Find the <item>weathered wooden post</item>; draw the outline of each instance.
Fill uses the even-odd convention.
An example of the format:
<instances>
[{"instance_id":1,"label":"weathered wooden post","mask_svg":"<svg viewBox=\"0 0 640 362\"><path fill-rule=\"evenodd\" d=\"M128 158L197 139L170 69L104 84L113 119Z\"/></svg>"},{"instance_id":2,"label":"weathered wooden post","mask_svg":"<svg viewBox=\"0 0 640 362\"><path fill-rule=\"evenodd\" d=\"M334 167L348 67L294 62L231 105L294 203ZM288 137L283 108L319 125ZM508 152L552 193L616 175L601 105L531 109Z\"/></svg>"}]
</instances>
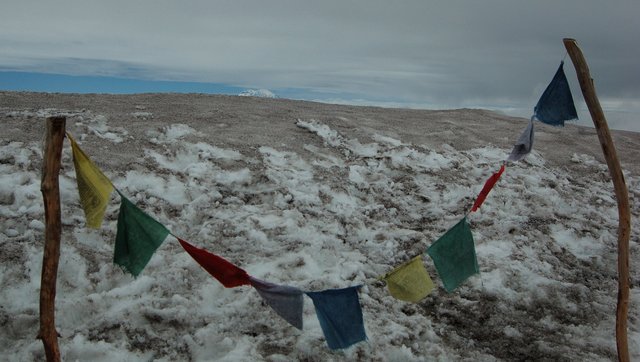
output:
<instances>
[{"instance_id":1,"label":"weathered wooden post","mask_svg":"<svg viewBox=\"0 0 640 362\"><path fill-rule=\"evenodd\" d=\"M630 228L630 207L627 188L614 144L603 112L596 94L593 80L590 75L587 63L575 39L565 38L563 42L573 62L584 98L594 123L613 183L618 206L619 223L618 228L618 300L616 316L616 341L619 361L630 361L628 348L627 327L627 319L629 303L629 250Z\"/></svg>"},{"instance_id":2,"label":"weathered wooden post","mask_svg":"<svg viewBox=\"0 0 640 362\"><path fill-rule=\"evenodd\" d=\"M55 326L55 304L57 273L60 253L61 227L61 213L59 183L59 173L61 165L61 155L65 134L66 117L48 117L45 122L46 129L41 184L45 213L45 236L40 295L40 329L38 337L42 339L47 361L60 361L60 352L58 344L58 336Z\"/></svg>"}]
</instances>

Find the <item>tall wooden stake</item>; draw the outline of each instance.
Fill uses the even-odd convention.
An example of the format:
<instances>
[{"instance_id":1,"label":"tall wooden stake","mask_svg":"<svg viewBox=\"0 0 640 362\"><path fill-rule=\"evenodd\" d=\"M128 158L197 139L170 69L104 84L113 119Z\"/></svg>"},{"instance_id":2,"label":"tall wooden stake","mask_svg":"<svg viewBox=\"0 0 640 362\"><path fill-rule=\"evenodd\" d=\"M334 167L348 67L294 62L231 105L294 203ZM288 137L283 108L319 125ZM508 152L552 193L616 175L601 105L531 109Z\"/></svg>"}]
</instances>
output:
<instances>
[{"instance_id":1,"label":"tall wooden stake","mask_svg":"<svg viewBox=\"0 0 640 362\"><path fill-rule=\"evenodd\" d=\"M59 173L61 165L61 153L64 140L66 117L47 117L46 122L46 130L41 183L41 191L43 195L45 214L45 239L42 270L40 296L40 329L38 337L42 339L47 361L60 361L60 352L58 344L58 336L55 326L55 304L57 273L60 253L61 227L61 214L59 184Z\"/></svg>"},{"instance_id":2,"label":"tall wooden stake","mask_svg":"<svg viewBox=\"0 0 640 362\"><path fill-rule=\"evenodd\" d=\"M613 183L618 206L619 223L618 228L618 300L616 316L616 341L619 361L630 361L627 338L627 318L629 303L629 250L630 228L630 207L627 188L614 144L603 112L596 94L593 80L590 75L587 63L575 39L565 38L563 42L573 62L584 98L594 123Z\"/></svg>"}]
</instances>

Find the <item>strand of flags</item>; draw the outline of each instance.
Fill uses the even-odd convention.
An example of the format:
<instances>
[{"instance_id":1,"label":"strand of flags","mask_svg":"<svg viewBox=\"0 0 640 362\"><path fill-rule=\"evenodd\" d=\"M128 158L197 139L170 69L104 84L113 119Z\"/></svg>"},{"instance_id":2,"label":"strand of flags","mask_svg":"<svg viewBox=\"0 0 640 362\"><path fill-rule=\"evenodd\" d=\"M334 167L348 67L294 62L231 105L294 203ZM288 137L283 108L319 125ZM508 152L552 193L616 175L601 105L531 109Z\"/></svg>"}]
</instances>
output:
<instances>
[{"instance_id":1,"label":"strand of flags","mask_svg":"<svg viewBox=\"0 0 640 362\"><path fill-rule=\"evenodd\" d=\"M156 251L170 234L175 237L186 252L205 270L226 288L233 288L246 285L254 288L275 313L296 328L303 329L303 295L307 295L312 301L322 330L330 349L342 349L367 339L358 293L360 285L320 291L304 291L292 286L280 285L254 278L244 270L225 259L204 249L197 247L174 235L163 225L140 209L123 195L85 153L69 133L66 133L71 145L80 200L86 219L86 225L91 228L100 228L111 192L115 189L119 194L121 201L118 218L113 262L136 277L140 274ZM578 118L562 63L535 107L533 116L514 146L512 151L498 171L491 175L482 188L469 212L426 250L433 263L446 291L451 293L471 276L479 272L473 236L467 215L478 210L505 170L506 163L520 161L532 151L534 132L533 124L536 119L544 123L562 127L565 121ZM385 280L390 295L400 300L415 303L423 299L436 288L424 264L422 255L418 255L378 279Z\"/></svg>"}]
</instances>

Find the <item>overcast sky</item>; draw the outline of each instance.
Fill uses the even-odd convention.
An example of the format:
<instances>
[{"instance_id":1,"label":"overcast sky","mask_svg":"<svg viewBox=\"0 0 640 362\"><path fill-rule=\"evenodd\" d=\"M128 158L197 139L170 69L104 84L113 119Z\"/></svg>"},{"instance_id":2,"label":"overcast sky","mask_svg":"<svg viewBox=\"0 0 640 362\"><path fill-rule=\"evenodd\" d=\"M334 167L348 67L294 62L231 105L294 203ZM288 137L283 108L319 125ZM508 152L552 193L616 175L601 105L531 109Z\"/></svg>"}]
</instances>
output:
<instances>
[{"instance_id":1,"label":"overcast sky","mask_svg":"<svg viewBox=\"0 0 640 362\"><path fill-rule=\"evenodd\" d=\"M462 1L294 1L160 1L156 0L58 1L3 0L0 15L0 70L86 75L102 75L140 79L209 82L245 88L264 88L286 97L338 102L432 108L478 107L504 110L519 115L529 113L565 55L562 37L576 38L588 61L603 107L614 115L619 128L640 130L640 23L640 0L607 1L595 0L529 1L504 0ZM565 67L581 117L585 109L571 61L567 57Z\"/></svg>"}]
</instances>

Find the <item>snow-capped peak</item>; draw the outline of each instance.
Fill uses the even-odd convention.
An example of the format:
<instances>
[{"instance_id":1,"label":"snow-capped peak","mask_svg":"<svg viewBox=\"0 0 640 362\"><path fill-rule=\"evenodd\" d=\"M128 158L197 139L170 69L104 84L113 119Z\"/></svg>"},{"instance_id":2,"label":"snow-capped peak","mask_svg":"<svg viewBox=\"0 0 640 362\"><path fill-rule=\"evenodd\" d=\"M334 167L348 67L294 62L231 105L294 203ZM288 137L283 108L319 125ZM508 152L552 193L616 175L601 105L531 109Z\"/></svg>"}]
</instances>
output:
<instances>
[{"instance_id":1,"label":"snow-capped peak","mask_svg":"<svg viewBox=\"0 0 640 362\"><path fill-rule=\"evenodd\" d=\"M276 94L267 89L249 89L240 93L239 96L249 96L253 97L270 98L278 98Z\"/></svg>"}]
</instances>

